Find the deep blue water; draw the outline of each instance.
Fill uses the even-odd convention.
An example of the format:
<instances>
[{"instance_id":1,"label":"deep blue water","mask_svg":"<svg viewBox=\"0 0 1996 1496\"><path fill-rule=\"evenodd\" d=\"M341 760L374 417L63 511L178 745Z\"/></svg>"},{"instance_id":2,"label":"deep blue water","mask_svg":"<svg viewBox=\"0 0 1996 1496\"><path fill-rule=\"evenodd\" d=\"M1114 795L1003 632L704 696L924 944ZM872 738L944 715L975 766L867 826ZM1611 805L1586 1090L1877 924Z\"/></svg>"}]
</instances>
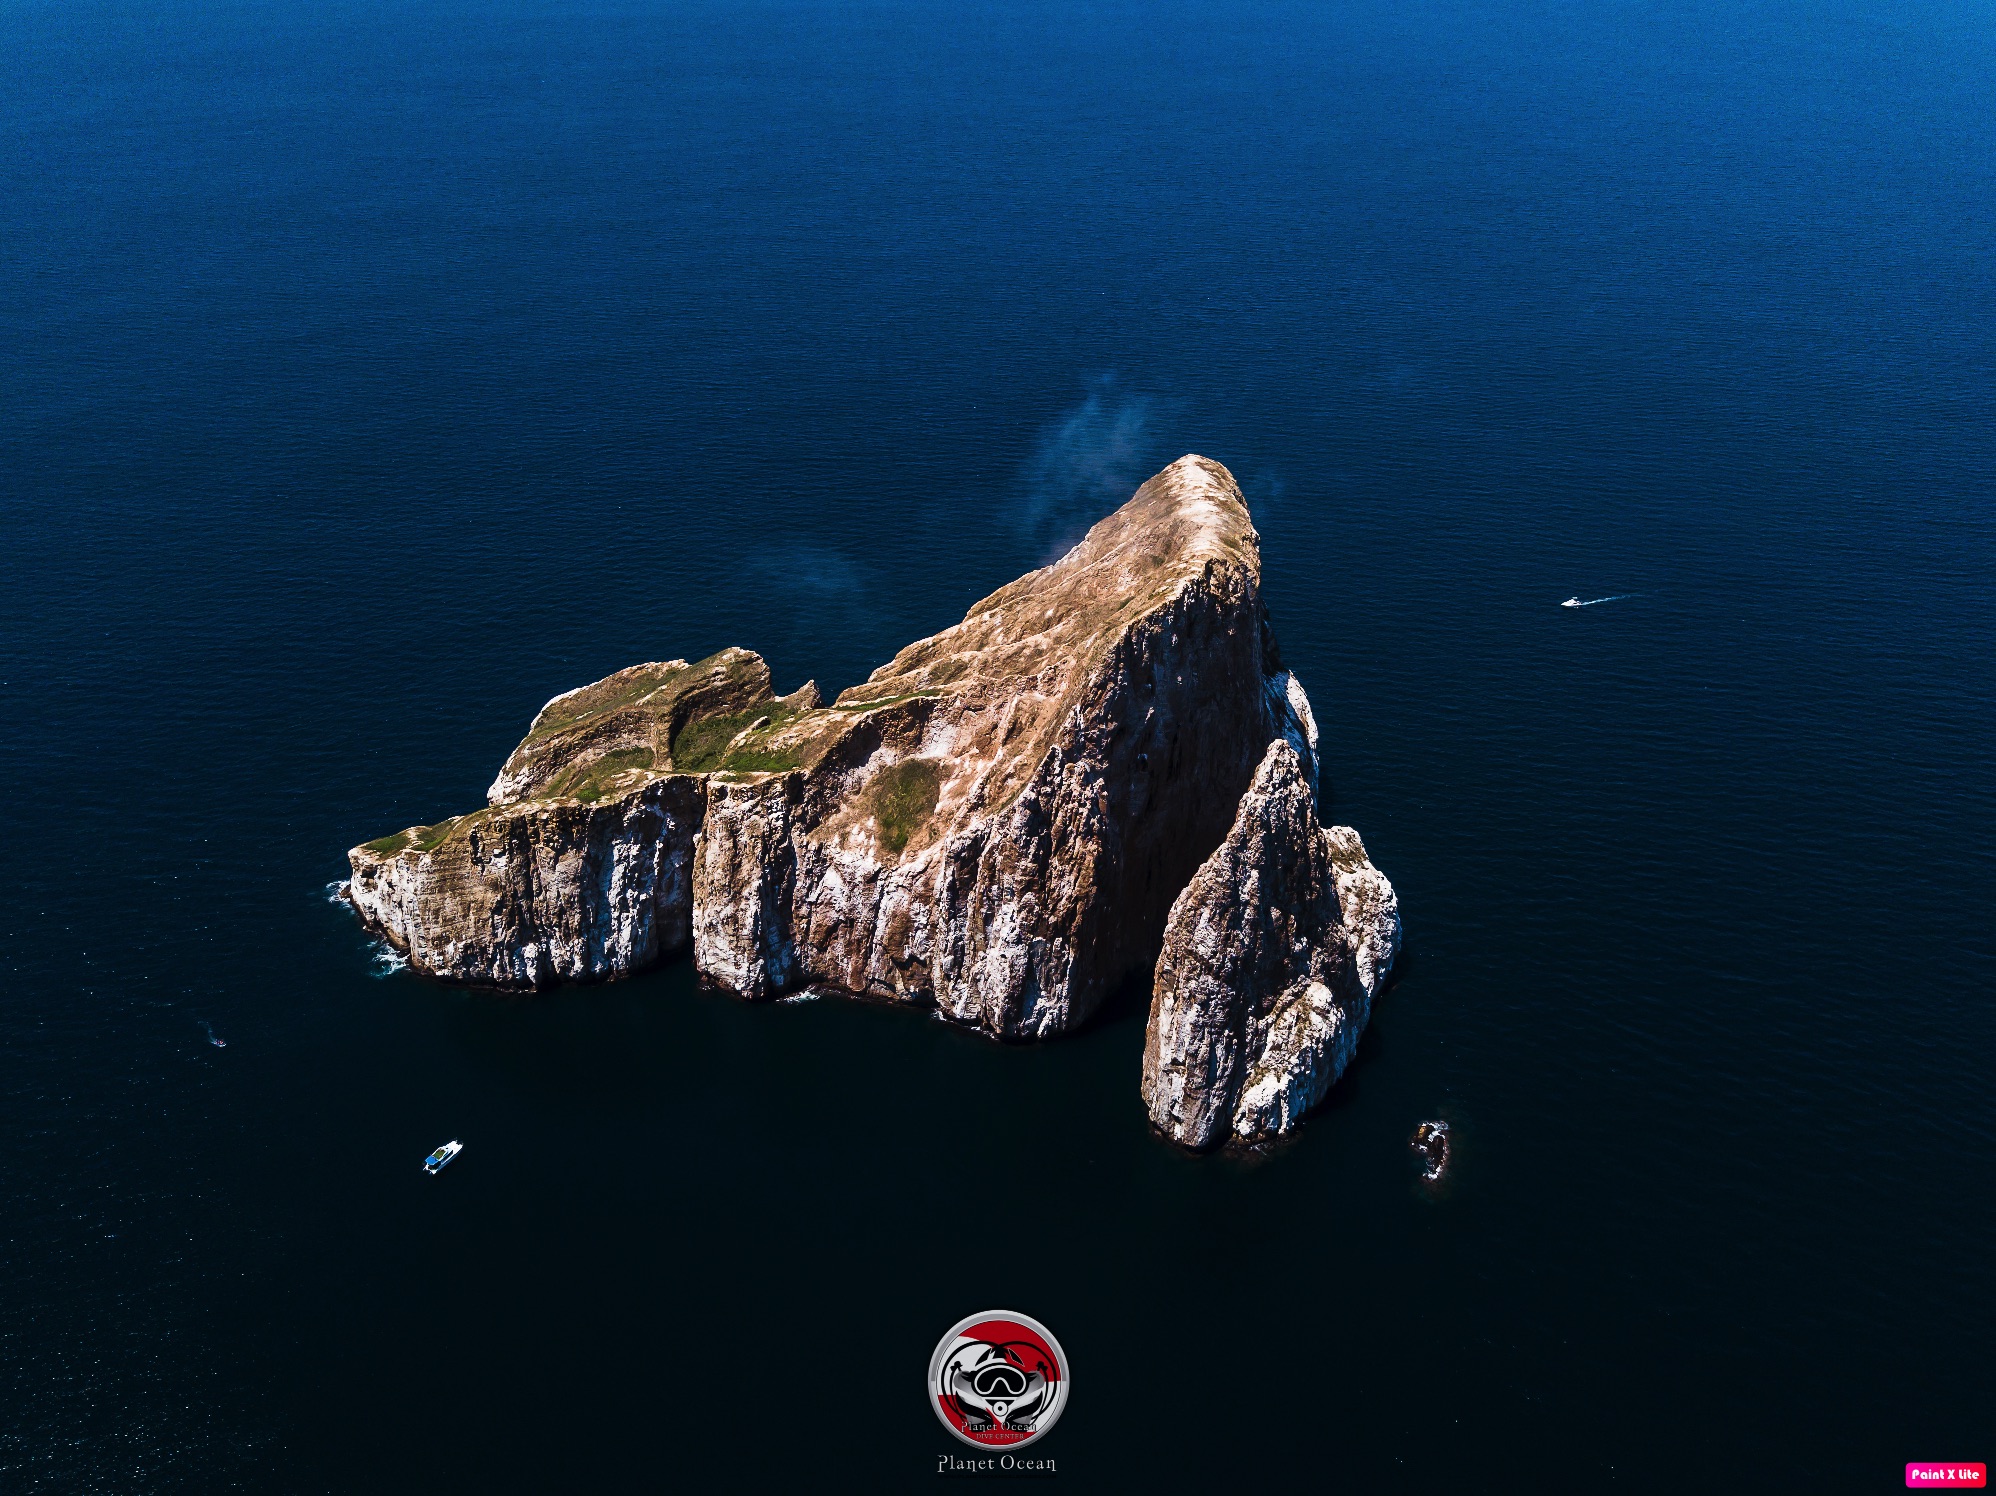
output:
<instances>
[{"instance_id":1,"label":"deep blue water","mask_svg":"<svg viewBox=\"0 0 1996 1496\"><path fill-rule=\"evenodd\" d=\"M1071 1406L1045 1445L1069 1490L1895 1490L1908 1459L1990 1459L1992 941L1996 564L1996 14L1986 5L1778 0L1349 0L1349 4L221 3L10 0L0 8L0 784L0 1271L0 1486L30 1493L925 1489L948 1442L920 1392L934 1338L970 1311L1015 1306L1049 1323L1078 1367ZM1324 720L1335 804L1401 891L1408 954L1352 1072L1295 1142L1261 1162L1176 1156L1145 1132L1136 1009L1057 1045L1004 1049L907 1013L830 1000L754 1009L696 990L687 967L524 1001L373 974L369 942L323 895L353 842L471 807L543 699L629 663L743 644L836 690L1033 564L1185 450L1227 461L1255 506L1279 636ZM1425 1192L1405 1140L1427 1115L1457 1125L1453 1181ZM438 1180L415 1164L447 1136L469 1147Z\"/></svg>"}]
</instances>

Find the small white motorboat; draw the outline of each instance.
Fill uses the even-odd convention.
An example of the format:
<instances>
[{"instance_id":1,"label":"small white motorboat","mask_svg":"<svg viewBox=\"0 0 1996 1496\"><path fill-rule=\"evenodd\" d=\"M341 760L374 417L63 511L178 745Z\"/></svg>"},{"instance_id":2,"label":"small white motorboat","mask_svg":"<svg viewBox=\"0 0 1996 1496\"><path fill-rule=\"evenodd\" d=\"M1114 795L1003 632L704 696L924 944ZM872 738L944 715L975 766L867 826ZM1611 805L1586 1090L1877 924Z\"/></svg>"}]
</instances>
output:
<instances>
[{"instance_id":1,"label":"small white motorboat","mask_svg":"<svg viewBox=\"0 0 1996 1496\"><path fill-rule=\"evenodd\" d=\"M457 1157L464 1145L458 1141L451 1141L434 1150L424 1161L423 1166L426 1173L435 1174Z\"/></svg>"},{"instance_id":2,"label":"small white motorboat","mask_svg":"<svg viewBox=\"0 0 1996 1496\"><path fill-rule=\"evenodd\" d=\"M1586 606L1587 605L1576 596L1570 598L1561 604L1562 607L1575 608Z\"/></svg>"}]
</instances>

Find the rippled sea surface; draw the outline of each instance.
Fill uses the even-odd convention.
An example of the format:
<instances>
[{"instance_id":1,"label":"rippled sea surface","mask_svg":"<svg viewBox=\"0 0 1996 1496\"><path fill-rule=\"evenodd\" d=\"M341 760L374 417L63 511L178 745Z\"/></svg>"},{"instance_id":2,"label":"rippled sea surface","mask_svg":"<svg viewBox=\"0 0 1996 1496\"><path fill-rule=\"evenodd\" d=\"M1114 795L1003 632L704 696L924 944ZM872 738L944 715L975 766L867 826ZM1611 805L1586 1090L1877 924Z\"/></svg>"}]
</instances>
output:
<instances>
[{"instance_id":1,"label":"rippled sea surface","mask_svg":"<svg viewBox=\"0 0 1996 1496\"><path fill-rule=\"evenodd\" d=\"M1993 1458L1989 1395L1996 480L1996 32L1985 9L1932 3L1446 0L1141 5L19 0L1 9L0 784L0 1486L23 1493L925 1489L949 1442L921 1395L934 1338L969 1312L1011 1306L1047 1322L1078 1369L1071 1404L1043 1449L1077 1490L1894 1489L1906 1460ZM1137 1093L1141 1004L1047 1047L1002 1048L913 1013L832 1000L752 1007L697 990L687 965L529 1000L447 989L389 969L327 892L351 843L470 808L544 699L630 663L750 645L789 688L841 688L1061 546L1182 451L1229 463L1254 506L1276 627L1323 720L1334 803L1401 891L1408 949L1352 1071L1296 1140L1262 1159L1180 1157L1148 1135ZM1451 1179L1423 1188L1407 1137L1439 1115L1460 1139ZM437 1179L416 1165L448 1137L468 1147Z\"/></svg>"}]
</instances>

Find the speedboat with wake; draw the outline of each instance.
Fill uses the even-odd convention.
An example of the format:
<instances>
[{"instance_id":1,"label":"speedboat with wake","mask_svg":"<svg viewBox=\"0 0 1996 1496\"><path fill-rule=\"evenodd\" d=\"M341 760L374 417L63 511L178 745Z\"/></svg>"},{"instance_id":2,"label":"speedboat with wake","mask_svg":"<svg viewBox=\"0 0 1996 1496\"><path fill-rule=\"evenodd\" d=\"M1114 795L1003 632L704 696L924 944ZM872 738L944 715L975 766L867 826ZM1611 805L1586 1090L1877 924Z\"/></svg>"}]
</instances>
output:
<instances>
[{"instance_id":1,"label":"speedboat with wake","mask_svg":"<svg viewBox=\"0 0 1996 1496\"><path fill-rule=\"evenodd\" d=\"M434 1175L456 1158L464 1146L461 1142L453 1140L437 1148L424 1160L423 1167L425 1172Z\"/></svg>"}]
</instances>

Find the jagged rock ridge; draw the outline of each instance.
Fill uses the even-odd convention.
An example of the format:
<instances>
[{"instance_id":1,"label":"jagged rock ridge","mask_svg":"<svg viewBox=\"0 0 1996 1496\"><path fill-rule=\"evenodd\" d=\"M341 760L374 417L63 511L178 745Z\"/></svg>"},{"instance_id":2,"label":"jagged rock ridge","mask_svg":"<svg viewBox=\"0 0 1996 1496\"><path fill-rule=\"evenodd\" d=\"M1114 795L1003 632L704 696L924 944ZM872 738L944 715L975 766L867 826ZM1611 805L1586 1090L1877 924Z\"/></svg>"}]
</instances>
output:
<instances>
[{"instance_id":1,"label":"jagged rock ridge","mask_svg":"<svg viewBox=\"0 0 1996 1496\"><path fill-rule=\"evenodd\" d=\"M1283 670L1261 605L1259 543L1233 477L1219 464L1188 455L1152 478L1058 562L1011 583L826 706L813 685L779 699L762 660L745 650L634 667L549 702L493 784L486 809L353 848L351 896L362 917L433 976L518 989L622 975L689 944L702 976L755 999L813 981L880 998L929 1004L1001 1038L1044 1038L1083 1023L1119 979L1152 963L1174 898L1233 823L1236 804L1271 738L1289 745L1302 783L1315 785L1317 728L1300 686Z\"/></svg>"},{"instance_id":2,"label":"jagged rock ridge","mask_svg":"<svg viewBox=\"0 0 1996 1496\"><path fill-rule=\"evenodd\" d=\"M1174 902L1156 970L1142 1072L1142 1093L1154 1125L1175 1142L1198 1149L1226 1142L1257 1143L1291 1130L1345 1071L1399 946L1398 899L1351 828L1320 826L1308 767L1287 738L1271 742L1228 834Z\"/></svg>"}]
</instances>

